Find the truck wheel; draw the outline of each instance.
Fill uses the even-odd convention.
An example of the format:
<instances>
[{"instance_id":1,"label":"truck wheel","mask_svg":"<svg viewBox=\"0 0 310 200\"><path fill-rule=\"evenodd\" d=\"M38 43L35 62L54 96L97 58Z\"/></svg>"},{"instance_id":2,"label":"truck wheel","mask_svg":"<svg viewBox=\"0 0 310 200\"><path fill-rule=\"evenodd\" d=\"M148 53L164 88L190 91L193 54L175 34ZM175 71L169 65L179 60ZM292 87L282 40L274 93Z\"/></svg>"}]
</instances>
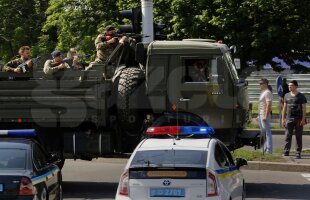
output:
<instances>
[{"instance_id":1,"label":"truck wheel","mask_svg":"<svg viewBox=\"0 0 310 200\"><path fill-rule=\"evenodd\" d=\"M143 113L140 112L143 110L143 102L145 94L144 95L145 88L144 83L145 77L144 73L141 69L137 68L126 68L123 69L119 79L118 90L117 103L117 107L118 121L127 132L128 135L135 136L141 128L143 123Z\"/></svg>"},{"instance_id":2,"label":"truck wheel","mask_svg":"<svg viewBox=\"0 0 310 200\"><path fill-rule=\"evenodd\" d=\"M145 108L144 106L146 101L144 79L145 81L145 75L143 71L139 68L126 68L122 70L120 75L118 84L117 103L117 113L119 125L122 130L123 139L126 139L125 143L130 144L132 149L139 141L143 128L144 112Z\"/></svg>"}]
</instances>

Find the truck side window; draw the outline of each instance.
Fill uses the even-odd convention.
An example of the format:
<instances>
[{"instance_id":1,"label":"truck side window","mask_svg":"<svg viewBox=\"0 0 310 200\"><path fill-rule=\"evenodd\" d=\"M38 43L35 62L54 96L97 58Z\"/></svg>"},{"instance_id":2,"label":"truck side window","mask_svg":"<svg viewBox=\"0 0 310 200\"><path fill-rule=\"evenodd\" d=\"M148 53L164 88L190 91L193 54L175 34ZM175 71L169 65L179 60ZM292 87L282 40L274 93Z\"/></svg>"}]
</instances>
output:
<instances>
[{"instance_id":1,"label":"truck side window","mask_svg":"<svg viewBox=\"0 0 310 200\"><path fill-rule=\"evenodd\" d=\"M210 71L211 67L210 66L210 60L208 59L186 59L185 62L186 73L185 76L185 82L209 82L210 75Z\"/></svg>"}]
</instances>

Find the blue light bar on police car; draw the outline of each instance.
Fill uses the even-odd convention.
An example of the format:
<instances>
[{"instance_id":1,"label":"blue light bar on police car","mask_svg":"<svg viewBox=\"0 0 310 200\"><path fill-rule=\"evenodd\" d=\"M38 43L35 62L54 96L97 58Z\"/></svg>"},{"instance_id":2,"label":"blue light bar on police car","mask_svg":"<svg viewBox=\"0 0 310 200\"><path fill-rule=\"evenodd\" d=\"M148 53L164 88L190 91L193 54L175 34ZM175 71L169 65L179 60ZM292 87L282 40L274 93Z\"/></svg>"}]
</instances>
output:
<instances>
[{"instance_id":1,"label":"blue light bar on police car","mask_svg":"<svg viewBox=\"0 0 310 200\"><path fill-rule=\"evenodd\" d=\"M162 126L160 127L151 127L147 129L146 134L151 135L168 135L166 134L173 135L212 135L214 134L214 130L212 127L204 126Z\"/></svg>"},{"instance_id":2,"label":"blue light bar on police car","mask_svg":"<svg viewBox=\"0 0 310 200\"><path fill-rule=\"evenodd\" d=\"M21 137L35 137L36 135L35 129L18 129L14 130L0 130L0 136L4 136Z\"/></svg>"}]
</instances>

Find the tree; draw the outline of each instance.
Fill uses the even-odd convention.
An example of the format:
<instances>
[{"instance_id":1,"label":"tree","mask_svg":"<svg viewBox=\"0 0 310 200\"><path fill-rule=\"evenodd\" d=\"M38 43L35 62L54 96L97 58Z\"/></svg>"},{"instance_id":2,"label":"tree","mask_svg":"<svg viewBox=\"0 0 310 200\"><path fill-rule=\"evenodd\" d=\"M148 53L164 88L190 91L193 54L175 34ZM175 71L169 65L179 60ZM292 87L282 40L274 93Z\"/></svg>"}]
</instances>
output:
<instances>
[{"instance_id":1,"label":"tree","mask_svg":"<svg viewBox=\"0 0 310 200\"><path fill-rule=\"evenodd\" d=\"M241 1L233 0L216 0L215 4L218 8L213 18L210 23L218 27L222 30L222 35L227 43L236 44L239 50L239 56L244 60L256 60L258 65L261 65L271 61L274 56L282 58L288 63L293 63L293 60L299 59L304 60L309 60L310 39L306 36L310 34L310 16L307 10L310 6L310 1L276 0L265 1L263 0L245 0Z\"/></svg>"},{"instance_id":2,"label":"tree","mask_svg":"<svg viewBox=\"0 0 310 200\"><path fill-rule=\"evenodd\" d=\"M50 0L49 6L46 12L47 16L46 22L43 28L43 34L40 39L40 44L41 52L50 52L55 48L65 52L71 47L76 47L81 52L89 54L94 52L94 41L99 32L108 24L115 24L117 14L116 10L117 10L116 4L114 0L99 1L93 0L89 0L85 1L81 0Z\"/></svg>"},{"instance_id":3,"label":"tree","mask_svg":"<svg viewBox=\"0 0 310 200\"><path fill-rule=\"evenodd\" d=\"M1 40L0 47L0 55L7 60L11 58L12 56L10 51L9 42L2 42L6 39L11 40L13 50L15 55L16 55L19 47L22 46L27 45L31 46L36 44L42 27L45 20L45 16L44 13L47 7L47 0L17 0L13 1L7 0L0 0L0 18L1 24L0 33L2 37L0 39Z\"/></svg>"}]
</instances>

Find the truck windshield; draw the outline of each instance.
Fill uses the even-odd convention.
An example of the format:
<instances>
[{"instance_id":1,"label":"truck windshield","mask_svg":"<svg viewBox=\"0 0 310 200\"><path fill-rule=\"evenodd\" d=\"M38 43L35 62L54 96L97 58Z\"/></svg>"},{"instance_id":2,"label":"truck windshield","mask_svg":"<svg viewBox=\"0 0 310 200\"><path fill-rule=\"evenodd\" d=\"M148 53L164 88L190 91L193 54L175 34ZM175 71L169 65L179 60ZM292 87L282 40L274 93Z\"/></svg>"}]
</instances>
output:
<instances>
[{"instance_id":1,"label":"truck windshield","mask_svg":"<svg viewBox=\"0 0 310 200\"><path fill-rule=\"evenodd\" d=\"M168 149L166 150L155 150L141 151L137 151L131 163L130 167L134 168L135 167L197 167L202 168L206 166L207 155L207 151L189 150L182 150Z\"/></svg>"},{"instance_id":2,"label":"truck windshield","mask_svg":"<svg viewBox=\"0 0 310 200\"><path fill-rule=\"evenodd\" d=\"M26 150L24 149L0 149L0 170L12 170L21 169L25 169L26 165Z\"/></svg>"}]
</instances>

